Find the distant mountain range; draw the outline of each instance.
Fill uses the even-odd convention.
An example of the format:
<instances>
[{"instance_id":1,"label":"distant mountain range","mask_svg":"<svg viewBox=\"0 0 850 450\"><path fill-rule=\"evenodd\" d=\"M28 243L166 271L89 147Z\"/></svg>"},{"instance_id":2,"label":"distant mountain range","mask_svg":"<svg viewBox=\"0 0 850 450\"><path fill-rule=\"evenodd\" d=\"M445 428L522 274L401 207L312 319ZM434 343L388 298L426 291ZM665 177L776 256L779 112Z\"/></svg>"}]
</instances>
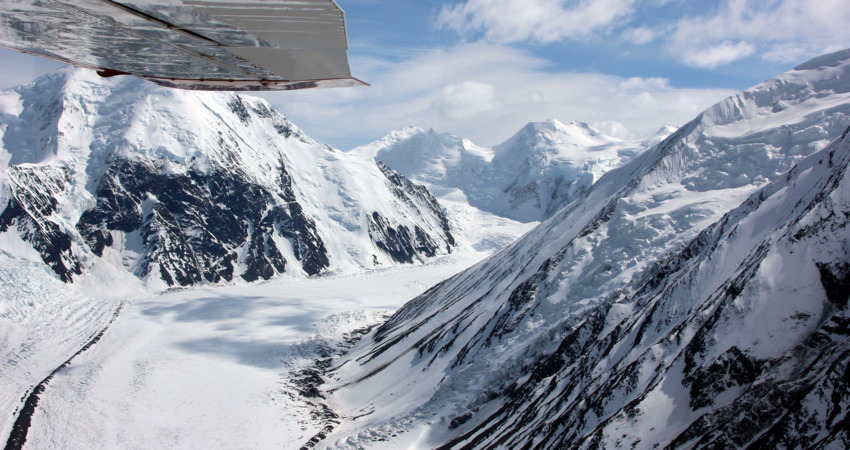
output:
<instances>
[{"instance_id":1,"label":"distant mountain range","mask_svg":"<svg viewBox=\"0 0 850 450\"><path fill-rule=\"evenodd\" d=\"M556 120L529 123L507 141L492 148L482 148L466 139L434 131L411 127L392 132L382 139L351 152L381 161L413 181L425 185L439 197L460 193L470 205L497 215L524 222L540 221L550 216L588 189L605 172L620 165L659 142L673 131L672 127L662 127L654 138L644 141L624 141L608 136L587 124L575 122L564 124Z\"/></svg>"},{"instance_id":2,"label":"distant mountain range","mask_svg":"<svg viewBox=\"0 0 850 450\"><path fill-rule=\"evenodd\" d=\"M45 262L62 281L71 281L92 271L132 274L150 287L161 288L209 282L268 279L280 273L311 275L332 271L356 271L383 265L412 263L452 251L455 242L443 211L429 192L383 165L319 144L259 99L228 93L202 93L161 88L127 76L106 80L86 70L64 70L0 94L0 249L13 256Z\"/></svg>"},{"instance_id":3,"label":"distant mountain range","mask_svg":"<svg viewBox=\"0 0 850 450\"><path fill-rule=\"evenodd\" d=\"M850 162L850 49L811 60L791 71L717 103L658 144L565 197L566 205L516 243L410 301L328 370L322 392L341 423L319 444L340 448L415 444L423 448L843 448L850 446L850 310L850 179L846 176ZM420 177L477 194L470 186L455 183L454 170L486 170L524 142L542 142L565 127L605 146L611 142L583 126L552 123L531 125L491 153L434 133L412 130L392 136L372 151L391 165L394 153L415 152L415 141L442 142ZM545 161L549 151L533 151L519 160ZM550 207L541 205L536 210L545 216Z\"/></svg>"}]
</instances>

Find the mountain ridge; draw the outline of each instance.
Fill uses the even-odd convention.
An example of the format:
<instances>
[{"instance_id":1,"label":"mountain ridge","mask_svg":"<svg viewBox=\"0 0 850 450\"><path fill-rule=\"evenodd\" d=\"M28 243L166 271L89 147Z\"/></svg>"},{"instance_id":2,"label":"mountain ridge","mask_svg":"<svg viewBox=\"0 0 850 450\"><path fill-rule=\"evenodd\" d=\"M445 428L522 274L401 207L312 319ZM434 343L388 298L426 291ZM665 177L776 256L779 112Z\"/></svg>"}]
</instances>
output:
<instances>
[{"instance_id":1,"label":"mountain ridge","mask_svg":"<svg viewBox=\"0 0 850 450\"><path fill-rule=\"evenodd\" d=\"M777 341L783 333L816 340L820 329L846 347L843 326L846 308L839 306L825 323L817 326L818 310L833 308L830 298L847 294L841 243L847 241L845 197L847 184L829 152L839 151L843 162L850 148L845 132L850 124L849 59L842 53L832 55L836 62L792 71L718 103L654 147L602 176L593 186L525 236L502 251L413 299L333 366L326 392L333 410L349 418L327 440L328 445L351 447L416 431L429 447L494 448L501 446L571 446L593 448L623 445L681 445L707 437L714 423L744 414L759 397L741 393L785 374L767 368L795 346ZM651 390L687 376L689 381L669 395L674 405L689 399L688 409L664 417L693 419L682 428L640 413L639 404L649 412L660 406L640 402L664 400ZM796 225L781 222L777 231L761 217L775 217L776 204L798 223L824 221L824 232L776 240L767 247L743 230L754 229L768 237ZM781 289L771 334L735 334L736 326L744 319L752 331L760 311L770 311L769 296L757 288L770 280ZM742 312L723 321L712 319L715 306L691 316L688 309L705 297L708 305L725 304L724 310ZM662 358L690 354L688 370L655 370ZM806 283L806 314L795 315L794 280ZM848 387L838 383L823 395L837 395L833 408L840 415ZM754 337L775 346L778 356L752 355ZM806 271L779 265L776 253L793 254ZM820 180L838 180L841 190L805 190ZM730 443L750 442L746 431L724 428ZM847 439L830 424L810 415L805 419L828 428L836 443ZM728 370L741 376L712 384L707 376ZM736 238L745 254L716 252ZM697 256L718 262L695 268L683 263ZM688 291L683 274L706 282ZM662 331L672 323L681 324L679 333L668 336ZM702 338L693 338L700 324L713 324ZM660 334L659 347L640 343ZM807 198L813 209L797 208L799 198ZM769 183L785 172L788 185ZM723 242L712 244L712 231L723 234ZM790 379L791 385L810 386L804 379ZM788 412L788 397L774 413ZM659 290L678 293L661 301ZM734 218L746 226L724 228ZM720 406L704 403L728 395ZM393 386L376 392L368 385ZM773 412L747 421L775 417ZM786 252L778 241L796 248ZM717 350L708 355L699 348Z\"/></svg>"}]
</instances>

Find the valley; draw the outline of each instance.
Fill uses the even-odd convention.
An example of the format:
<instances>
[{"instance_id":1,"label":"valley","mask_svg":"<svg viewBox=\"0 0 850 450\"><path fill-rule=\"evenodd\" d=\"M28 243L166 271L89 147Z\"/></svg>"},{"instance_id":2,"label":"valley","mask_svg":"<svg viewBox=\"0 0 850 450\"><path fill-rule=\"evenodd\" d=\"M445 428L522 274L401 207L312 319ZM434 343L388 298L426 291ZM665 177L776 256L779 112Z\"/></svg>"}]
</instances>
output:
<instances>
[{"instance_id":1,"label":"valley","mask_svg":"<svg viewBox=\"0 0 850 450\"><path fill-rule=\"evenodd\" d=\"M485 149L463 138L413 127L391 132L383 139L346 153L316 142L259 99L232 94L176 93L132 81L101 80L81 71L61 71L0 95L3 131L0 234L0 408L15 412L0 422L0 433L11 435L17 414L32 414L24 448L477 448L611 448L840 447L848 445L850 244L850 49L821 56L713 105L676 130L665 127L648 140L623 142L583 123L531 122L502 144ZM28 392L39 392L37 407L29 407Z\"/></svg>"},{"instance_id":2,"label":"valley","mask_svg":"<svg viewBox=\"0 0 850 450\"><path fill-rule=\"evenodd\" d=\"M321 359L350 332L382 322L406 300L479 260L486 254L470 251L441 257L422 266L380 269L357 275L332 275L308 279L287 278L242 286L198 287L131 299L100 340L54 375L41 395L24 448L47 448L52 447L195 448L199 445L229 448L298 448L321 429L324 423L313 415L318 407L300 395L291 375ZM4 380L13 375L23 377L24 361L11 368L7 359L0 367ZM3 430L8 433L15 418L4 415ZM27 329L26 339L42 345ZM40 371L31 366L29 380ZM4 381L4 393L15 387ZM38 358L50 359L45 348ZM88 306L93 309L101 308L94 300ZM49 299L34 297L31 301L45 302ZM21 336L6 335L7 342ZM5 318L16 312L6 309ZM58 351L52 358L64 358ZM21 383L18 388L32 388Z\"/></svg>"}]
</instances>

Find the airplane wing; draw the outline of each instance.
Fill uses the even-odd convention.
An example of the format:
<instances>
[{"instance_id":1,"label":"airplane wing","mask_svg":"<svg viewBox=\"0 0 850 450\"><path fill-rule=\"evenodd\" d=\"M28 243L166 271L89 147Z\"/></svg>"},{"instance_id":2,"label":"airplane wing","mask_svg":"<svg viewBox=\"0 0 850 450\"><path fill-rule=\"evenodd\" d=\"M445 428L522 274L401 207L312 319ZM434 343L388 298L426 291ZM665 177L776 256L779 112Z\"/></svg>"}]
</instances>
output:
<instances>
[{"instance_id":1,"label":"airplane wing","mask_svg":"<svg viewBox=\"0 0 850 450\"><path fill-rule=\"evenodd\" d=\"M198 90L286 90L325 87L343 87L368 85L351 76L346 50L348 46L343 12L333 0L0 0L0 46L96 70L103 76L127 74L141 77L165 86Z\"/></svg>"}]
</instances>

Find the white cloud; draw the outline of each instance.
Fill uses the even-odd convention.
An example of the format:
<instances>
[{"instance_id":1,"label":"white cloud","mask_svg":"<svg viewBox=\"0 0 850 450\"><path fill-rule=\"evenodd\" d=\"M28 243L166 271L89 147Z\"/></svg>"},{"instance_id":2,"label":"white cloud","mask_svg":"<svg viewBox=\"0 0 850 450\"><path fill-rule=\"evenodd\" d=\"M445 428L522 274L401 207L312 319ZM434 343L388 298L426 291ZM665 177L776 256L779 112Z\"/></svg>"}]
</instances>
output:
<instances>
[{"instance_id":1,"label":"white cloud","mask_svg":"<svg viewBox=\"0 0 850 450\"><path fill-rule=\"evenodd\" d=\"M761 56L763 60L771 62L784 63L799 63L804 61L807 56L811 57L811 52L805 46L794 43L790 43L786 44L776 44L762 54Z\"/></svg>"},{"instance_id":2,"label":"white cloud","mask_svg":"<svg viewBox=\"0 0 850 450\"><path fill-rule=\"evenodd\" d=\"M704 48L685 50L681 56L685 63L693 66L705 68L713 68L740 60L750 56L755 52L755 47L747 42L741 42L733 43L729 41L724 41L719 44Z\"/></svg>"},{"instance_id":3,"label":"white cloud","mask_svg":"<svg viewBox=\"0 0 850 450\"><path fill-rule=\"evenodd\" d=\"M548 43L608 36L620 36L615 42L643 45L658 42L671 54L686 65L705 68L714 68L756 56L767 62L792 63L850 45L850 8L845 0L719 0L711 3L710 12L693 12L706 9L702 3L679 0L464 0L442 6L437 25L454 30L473 41L480 38L487 42L510 44L528 42ZM659 22L660 18L677 13L682 16L667 19L666 23ZM676 1L676 9L667 4Z\"/></svg>"},{"instance_id":4,"label":"white cloud","mask_svg":"<svg viewBox=\"0 0 850 450\"><path fill-rule=\"evenodd\" d=\"M659 37L661 33L660 31L649 27L642 26L640 27L628 29L623 32L623 36L625 40L637 45L642 45L653 41Z\"/></svg>"},{"instance_id":5,"label":"white cloud","mask_svg":"<svg viewBox=\"0 0 850 450\"><path fill-rule=\"evenodd\" d=\"M556 118L567 123L572 120L601 124L602 128L623 138L649 137L663 124L681 125L715 102L733 92L725 89L681 89L670 86L665 78L626 78L596 73L557 72L545 60L508 46L477 43L460 45L447 50L432 50L398 63L383 60L352 58L352 70L373 85L368 88L297 91L280 94L263 94L283 113L312 136L339 148L348 149L380 138L389 131L411 125L452 133L489 147L505 140L528 122Z\"/></svg>"},{"instance_id":6,"label":"white cloud","mask_svg":"<svg viewBox=\"0 0 850 450\"><path fill-rule=\"evenodd\" d=\"M580 38L610 26L616 21L631 14L636 0L468 0L463 3L443 7L437 22L465 36L471 30L482 33L489 42L508 43L527 41L550 42L558 41L568 38Z\"/></svg>"},{"instance_id":7,"label":"white cloud","mask_svg":"<svg viewBox=\"0 0 850 450\"><path fill-rule=\"evenodd\" d=\"M624 125L616 121L599 121L589 124L593 127L597 129L610 136L628 136L633 132Z\"/></svg>"},{"instance_id":8,"label":"white cloud","mask_svg":"<svg viewBox=\"0 0 850 450\"><path fill-rule=\"evenodd\" d=\"M665 78L652 77L648 78L638 77L632 77L622 81L618 87L622 90L639 90L643 91L648 90L665 90L670 88L669 83L669 79Z\"/></svg>"},{"instance_id":9,"label":"white cloud","mask_svg":"<svg viewBox=\"0 0 850 450\"><path fill-rule=\"evenodd\" d=\"M766 61L781 62L800 62L804 58L819 55L837 47L845 47L850 41L850 8L845 0L725 0L714 13L679 19L667 43L667 49L687 64L700 67L716 67L758 54Z\"/></svg>"},{"instance_id":10,"label":"white cloud","mask_svg":"<svg viewBox=\"0 0 850 450\"><path fill-rule=\"evenodd\" d=\"M496 109L496 89L494 85L472 81L465 81L462 83L447 86L441 90L439 94L432 104L440 113L444 117L453 119L468 117Z\"/></svg>"}]
</instances>

